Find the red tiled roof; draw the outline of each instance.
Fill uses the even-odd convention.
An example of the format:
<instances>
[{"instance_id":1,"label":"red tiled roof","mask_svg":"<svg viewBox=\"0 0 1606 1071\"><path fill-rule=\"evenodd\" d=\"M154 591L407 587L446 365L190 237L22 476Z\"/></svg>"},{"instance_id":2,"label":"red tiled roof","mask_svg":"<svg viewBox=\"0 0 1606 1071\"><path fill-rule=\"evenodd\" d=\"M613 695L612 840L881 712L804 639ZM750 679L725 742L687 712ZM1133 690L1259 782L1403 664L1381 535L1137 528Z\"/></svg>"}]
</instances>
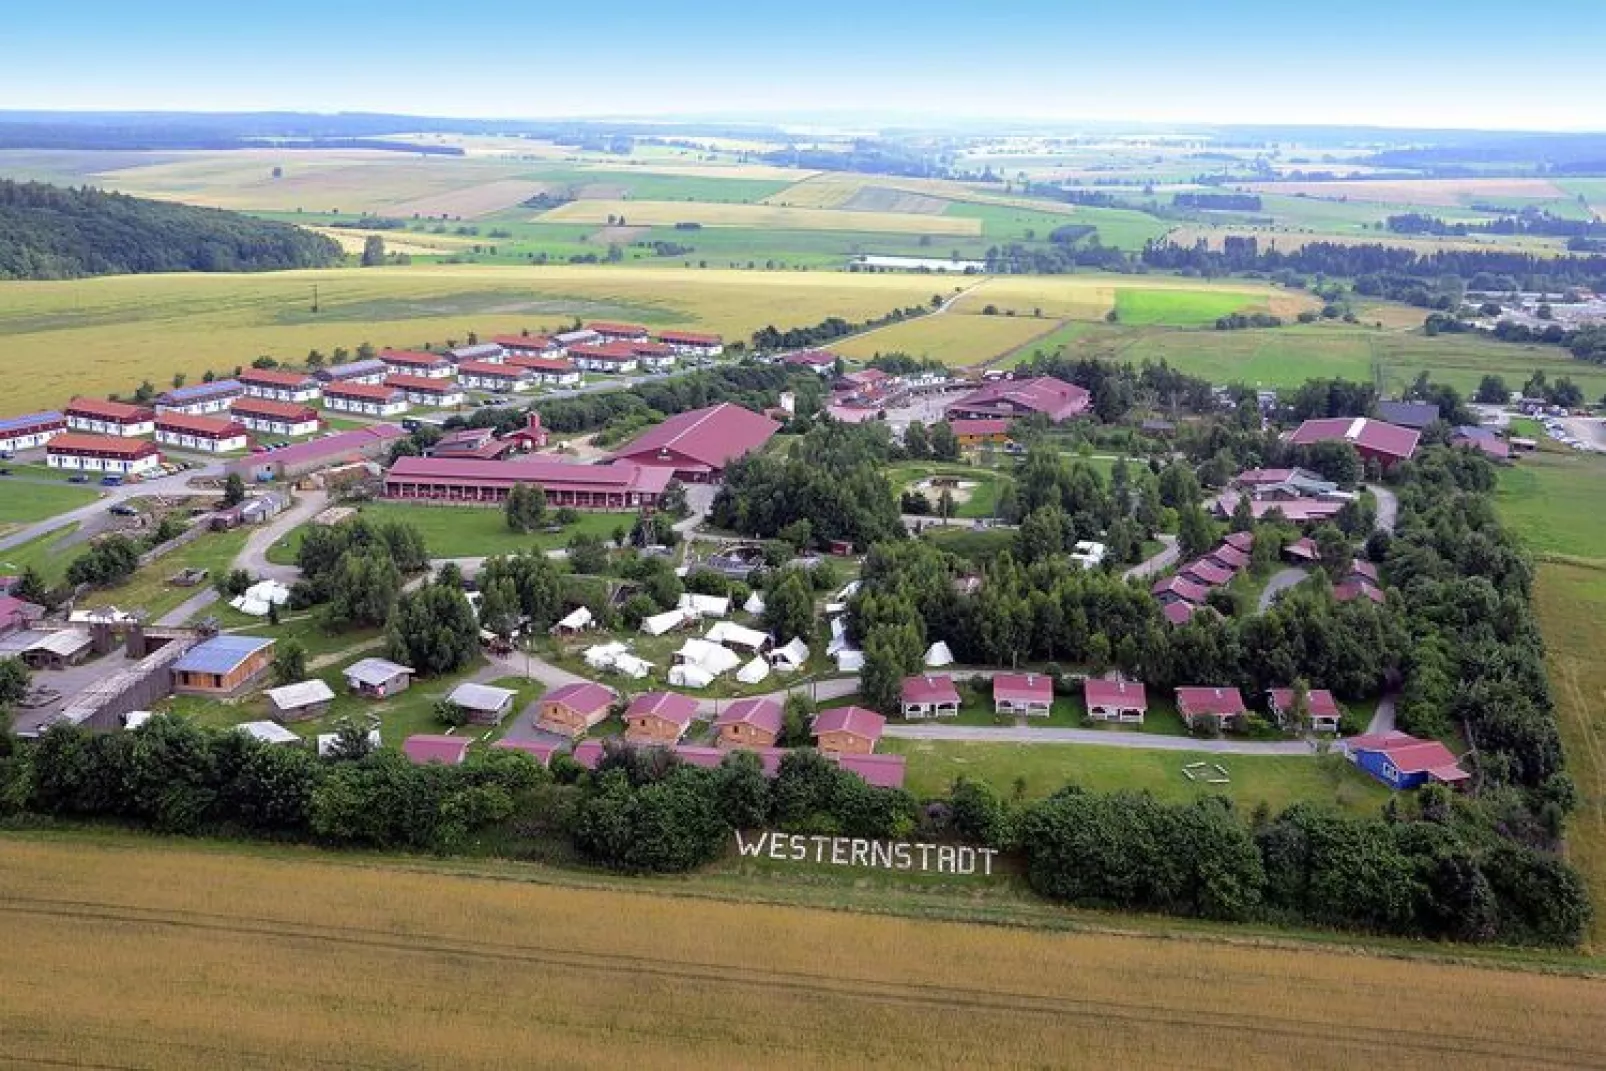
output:
<instances>
[{"instance_id":1,"label":"red tiled roof","mask_svg":"<svg viewBox=\"0 0 1606 1071\"><path fill-rule=\"evenodd\" d=\"M671 357L675 355L674 348L664 343L650 342L639 342L627 343L632 353L640 357Z\"/></svg>"},{"instance_id":2,"label":"red tiled roof","mask_svg":"<svg viewBox=\"0 0 1606 1071\"><path fill-rule=\"evenodd\" d=\"M516 483L579 491L656 494L664 490L673 474L668 469L639 465L632 462L617 462L607 465L590 465L536 458L501 461L470 459L404 457L398 459L387 474L386 483L448 481L490 487L510 487Z\"/></svg>"},{"instance_id":3,"label":"red tiled roof","mask_svg":"<svg viewBox=\"0 0 1606 1071\"><path fill-rule=\"evenodd\" d=\"M1413 455L1421 435L1415 430L1369 418L1338 417L1306 420L1289 437L1289 442L1297 446L1328 441L1347 441L1362 449L1400 459L1408 459Z\"/></svg>"},{"instance_id":4,"label":"red tiled roof","mask_svg":"<svg viewBox=\"0 0 1606 1071\"><path fill-rule=\"evenodd\" d=\"M391 402L399 399L400 392L397 388L388 385L347 382L335 382L326 385L324 389L325 397L345 398L368 401Z\"/></svg>"},{"instance_id":5,"label":"red tiled roof","mask_svg":"<svg viewBox=\"0 0 1606 1071\"><path fill-rule=\"evenodd\" d=\"M1224 537L1223 542L1241 551L1249 552L1253 549L1254 538L1251 532L1233 532Z\"/></svg>"},{"instance_id":6,"label":"red tiled roof","mask_svg":"<svg viewBox=\"0 0 1606 1071\"><path fill-rule=\"evenodd\" d=\"M80 456L108 456L129 459L136 459L158 453L158 449L152 442L124 438L66 432L52 437L47 444L47 453Z\"/></svg>"},{"instance_id":7,"label":"red tiled roof","mask_svg":"<svg viewBox=\"0 0 1606 1071\"><path fill-rule=\"evenodd\" d=\"M523 378L524 365L511 362L505 364L486 361L471 360L463 362L458 368L460 375L488 377L516 380ZM522 358L519 360L527 360L530 358Z\"/></svg>"},{"instance_id":8,"label":"red tiled roof","mask_svg":"<svg viewBox=\"0 0 1606 1071\"><path fill-rule=\"evenodd\" d=\"M464 737L426 734L416 734L405 739L402 750L406 757L414 764L422 765L434 762L452 765L460 764L464 759L471 741Z\"/></svg>"},{"instance_id":9,"label":"red tiled roof","mask_svg":"<svg viewBox=\"0 0 1606 1071\"><path fill-rule=\"evenodd\" d=\"M209 438L226 439L247 435L247 429L238 422L220 418L169 412L158 414L155 423L156 429L202 435Z\"/></svg>"},{"instance_id":10,"label":"red tiled roof","mask_svg":"<svg viewBox=\"0 0 1606 1071\"><path fill-rule=\"evenodd\" d=\"M318 411L311 407L296 403L289 403L259 398L243 397L233 401L230 406L232 412L244 415L265 417L291 421L299 423L318 419Z\"/></svg>"},{"instance_id":11,"label":"red tiled roof","mask_svg":"<svg viewBox=\"0 0 1606 1071\"><path fill-rule=\"evenodd\" d=\"M906 703L958 703L960 699L958 692L951 678L947 676L920 675L905 678L902 683L902 701Z\"/></svg>"},{"instance_id":12,"label":"red tiled roof","mask_svg":"<svg viewBox=\"0 0 1606 1071\"><path fill-rule=\"evenodd\" d=\"M583 714L588 714L610 706L616 697L614 692L605 686L592 682L576 682L551 690L541 697L541 703L559 703Z\"/></svg>"},{"instance_id":13,"label":"red tiled roof","mask_svg":"<svg viewBox=\"0 0 1606 1071\"><path fill-rule=\"evenodd\" d=\"M1326 717L1339 717L1341 713L1334 698L1328 689L1309 689L1307 693L1307 706L1309 714ZM1268 694L1275 708L1285 712L1293 706L1294 689L1290 688L1269 690Z\"/></svg>"},{"instance_id":14,"label":"red tiled roof","mask_svg":"<svg viewBox=\"0 0 1606 1071\"><path fill-rule=\"evenodd\" d=\"M1249 555L1230 544L1224 543L1207 554L1207 558L1218 563L1224 567L1237 571L1245 567L1250 561Z\"/></svg>"},{"instance_id":15,"label":"red tiled roof","mask_svg":"<svg viewBox=\"0 0 1606 1071\"><path fill-rule=\"evenodd\" d=\"M1146 689L1144 683L1121 680L1112 680L1089 677L1084 682L1084 695L1086 706L1090 708L1094 706L1147 710Z\"/></svg>"},{"instance_id":16,"label":"red tiled roof","mask_svg":"<svg viewBox=\"0 0 1606 1071\"><path fill-rule=\"evenodd\" d=\"M1246 708L1242 697L1237 688L1195 686L1176 688L1176 698L1178 709L1184 716L1201 715L1231 716L1245 714Z\"/></svg>"},{"instance_id":17,"label":"red tiled roof","mask_svg":"<svg viewBox=\"0 0 1606 1071\"><path fill-rule=\"evenodd\" d=\"M1319 559L1319 552L1313 538L1306 536L1294 541L1284 548L1285 553L1308 560L1314 561Z\"/></svg>"},{"instance_id":18,"label":"red tiled roof","mask_svg":"<svg viewBox=\"0 0 1606 1071\"><path fill-rule=\"evenodd\" d=\"M441 394L460 393L462 388L455 380L447 378L440 379L402 374L393 374L386 377L383 385L420 393Z\"/></svg>"},{"instance_id":19,"label":"red tiled roof","mask_svg":"<svg viewBox=\"0 0 1606 1071\"><path fill-rule=\"evenodd\" d=\"M778 735L783 726L784 715L781 704L771 699L753 698L733 701L716 719L715 726L721 728L733 725L744 724Z\"/></svg>"},{"instance_id":20,"label":"red tiled roof","mask_svg":"<svg viewBox=\"0 0 1606 1071\"><path fill-rule=\"evenodd\" d=\"M995 701L1032 701L1053 700L1053 684L1050 678L1042 674L998 674L993 679L993 697Z\"/></svg>"},{"instance_id":21,"label":"red tiled roof","mask_svg":"<svg viewBox=\"0 0 1606 1071\"><path fill-rule=\"evenodd\" d=\"M1007 434L1015 421L1008 418L977 418L953 421L951 426L956 435L961 437L972 436L991 436Z\"/></svg>"},{"instance_id":22,"label":"red tiled roof","mask_svg":"<svg viewBox=\"0 0 1606 1071\"><path fill-rule=\"evenodd\" d=\"M1151 594L1158 596L1169 593L1174 594L1189 603L1203 603L1208 595L1208 588L1182 576L1172 576L1156 582L1151 588Z\"/></svg>"},{"instance_id":23,"label":"red tiled roof","mask_svg":"<svg viewBox=\"0 0 1606 1071\"><path fill-rule=\"evenodd\" d=\"M593 322L586 325L587 329L605 336L613 335L624 336L647 335L648 331L645 326L633 324L614 322Z\"/></svg>"},{"instance_id":24,"label":"red tiled roof","mask_svg":"<svg viewBox=\"0 0 1606 1071\"><path fill-rule=\"evenodd\" d=\"M500 335L491 337L490 342L501 346L505 349L527 349L539 351L551 348L554 344L549 336L541 335L522 336L518 335Z\"/></svg>"},{"instance_id":25,"label":"red tiled roof","mask_svg":"<svg viewBox=\"0 0 1606 1071\"><path fill-rule=\"evenodd\" d=\"M968 413L984 415L1007 415L1018 408L1046 415L1053 421L1061 421L1089 409L1091 394L1082 387L1051 377L1043 376L1019 380L999 380L986 385L946 407L951 414L958 416Z\"/></svg>"},{"instance_id":26,"label":"red tiled roof","mask_svg":"<svg viewBox=\"0 0 1606 1071\"><path fill-rule=\"evenodd\" d=\"M512 354L506 360L506 364L515 367L534 371L553 372L572 372L577 371L572 361L560 358L550 357L531 356L519 354Z\"/></svg>"},{"instance_id":27,"label":"red tiled roof","mask_svg":"<svg viewBox=\"0 0 1606 1071\"><path fill-rule=\"evenodd\" d=\"M873 744L880 739L887 719L878 713L855 705L822 710L815 716L812 728L813 735L817 738L828 732L845 732L866 739Z\"/></svg>"},{"instance_id":28,"label":"red tiled roof","mask_svg":"<svg viewBox=\"0 0 1606 1071\"><path fill-rule=\"evenodd\" d=\"M722 344L722 336L715 334L706 334L693 332L669 330L659 331L657 337L659 341L672 344L700 346L716 346Z\"/></svg>"},{"instance_id":29,"label":"red tiled roof","mask_svg":"<svg viewBox=\"0 0 1606 1071\"><path fill-rule=\"evenodd\" d=\"M642 464L673 463L675 454L721 471L731 461L765 444L781 427L776 421L732 403L721 403L714 406L678 414L649 430L615 453L616 457L629 459Z\"/></svg>"},{"instance_id":30,"label":"red tiled roof","mask_svg":"<svg viewBox=\"0 0 1606 1071\"><path fill-rule=\"evenodd\" d=\"M305 373L252 368L244 370L235 378L242 384L292 388L313 386L318 382L312 375Z\"/></svg>"},{"instance_id":31,"label":"red tiled roof","mask_svg":"<svg viewBox=\"0 0 1606 1071\"><path fill-rule=\"evenodd\" d=\"M1185 578L1191 578L1203 585L1213 587L1226 583L1233 578L1233 571L1216 564L1206 559L1198 559L1183 566L1178 573Z\"/></svg>"},{"instance_id":32,"label":"red tiled roof","mask_svg":"<svg viewBox=\"0 0 1606 1071\"><path fill-rule=\"evenodd\" d=\"M626 719L649 716L669 722L684 731L694 720L698 707L697 701L691 697L671 692L648 692L637 696L631 703L626 712Z\"/></svg>"},{"instance_id":33,"label":"red tiled roof","mask_svg":"<svg viewBox=\"0 0 1606 1071\"><path fill-rule=\"evenodd\" d=\"M153 421L155 410L132 404L81 397L74 397L69 403L65 411L67 416L82 416L125 423L141 423Z\"/></svg>"},{"instance_id":34,"label":"red tiled roof","mask_svg":"<svg viewBox=\"0 0 1606 1071\"><path fill-rule=\"evenodd\" d=\"M427 352L392 350L385 350L380 355L380 359L387 364L396 364L412 367L438 367L450 363L444 356Z\"/></svg>"}]
</instances>

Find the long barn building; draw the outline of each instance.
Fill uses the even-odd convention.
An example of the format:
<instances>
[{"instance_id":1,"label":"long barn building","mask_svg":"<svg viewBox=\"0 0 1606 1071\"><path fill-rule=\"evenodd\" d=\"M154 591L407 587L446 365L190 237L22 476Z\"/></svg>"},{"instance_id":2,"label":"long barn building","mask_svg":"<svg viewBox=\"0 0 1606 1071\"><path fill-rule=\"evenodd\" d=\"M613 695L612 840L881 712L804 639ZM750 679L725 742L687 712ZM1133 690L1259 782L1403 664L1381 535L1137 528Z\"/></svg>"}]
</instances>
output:
<instances>
[{"instance_id":1,"label":"long barn building","mask_svg":"<svg viewBox=\"0 0 1606 1071\"><path fill-rule=\"evenodd\" d=\"M591 465L536 459L507 461L440 458L401 457L385 476L384 495L389 499L494 505L503 502L515 483L542 487L549 506L599 510L654 509L672 476L669 469L621 462L605 465Z\"/></svg>"}]
</instances>

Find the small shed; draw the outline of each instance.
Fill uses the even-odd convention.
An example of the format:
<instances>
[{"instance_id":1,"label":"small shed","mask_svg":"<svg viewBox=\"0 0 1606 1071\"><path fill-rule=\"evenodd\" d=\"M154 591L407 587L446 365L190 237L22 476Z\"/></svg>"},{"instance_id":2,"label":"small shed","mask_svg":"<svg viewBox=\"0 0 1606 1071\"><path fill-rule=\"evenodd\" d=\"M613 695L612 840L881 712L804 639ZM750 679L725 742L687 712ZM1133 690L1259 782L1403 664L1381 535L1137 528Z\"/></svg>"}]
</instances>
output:
<instances>
[{"instance_id":1,"label":"small shed","mask_svg":"<svg viewBox=\"0 0 1606 1071\"><path fill-rule=\"evenodd\" d=\"M270 689L265 693L274 719L280 722L305 720L319 717L326 713L335 697L332 690L322 679L313 679Z\"/></svg>"},{"instance_id":2,"label":"small shed","mask_svg":"<svg viewBox=\"0 0 1606 1071\"><path fill-rule=\"evenodd\" d=\"M362 659L348 667L343 674L351 692L367 698L384 699L406 690L410 684L415 670L384 659L371 657Z\"/></svg>"},{"instance_id":3,"label":"small shed","mask_svg":"<svg viewBox=\"0 0 1606 1071\"><path fill-rule=\"evenodd\" d=\"M272 638L224 634L202 641L175 660L171 666L173 688L178 693L217 696L230 695L240 691L267 672L272 662L272 652L275 642Z\"/></svg>"},{"instance_id":4,"label":"small shed","mask_svg":"<svg viewBox=\"0 0 1606 1071\"><path fill-rule=\"evenodd\" d=\"M22 660L29 668L39 670L61 670L80 663L87 658L93 643L91 634L87 630L75 629L64 629L47 633L27 646L21 653Z\"/></svg>"},{"instance_id":5,"label":"small shed","mask_svg":"<svg viewBox=\"0 0 1606 1071\"><path fill-rule=\"evenodd\" d=\"M447 701L459 707L466 712L471 723L491 725L499 724L511 709L517 694L514 690L471 682L464 682L455 687L447 697Z\"/></svg>"},{"instance_id":6,"label":"small shed","mask_svg":"<svg viewBox=\"0 0 1606 1071\"><path fill-rule=\"evenodd\" d=\"M297 734L274 721L265 720L242 723L234 728L262 743L273 745L297 745L301 743L301 739Z\"/></svg>"}]
</instances>

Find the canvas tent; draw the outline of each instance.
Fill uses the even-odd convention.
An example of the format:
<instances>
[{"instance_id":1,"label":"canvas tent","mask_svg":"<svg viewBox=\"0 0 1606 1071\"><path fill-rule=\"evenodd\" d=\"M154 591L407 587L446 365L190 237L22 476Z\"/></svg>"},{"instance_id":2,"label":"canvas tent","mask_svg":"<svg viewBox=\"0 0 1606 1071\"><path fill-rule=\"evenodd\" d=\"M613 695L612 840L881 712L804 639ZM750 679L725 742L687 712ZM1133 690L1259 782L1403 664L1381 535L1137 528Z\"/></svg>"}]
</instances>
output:
<instances>
[{"instance_id":1,"label":"canvas tent","mask_svg":"<svg viewBox=\"0 0 1606 1071\"><path fill-rule=\"evenodd\" d=\"M737 680L744 684L756 684L765 679L770 673L770 667L761 654L755 657L737 673Z\"/></svg>"},{"instance_id":2,"label":"canvas tent","mask_svg":"<svg viewBox=\"0 0 1606 1071\"><path fill-rule=\"evenodd\" d=\"M688 618L687 612L682 609L675 609L645 618L641 624L641 632L651 636L659 636L681 626Z\"/></svg>"},{"instance_id":3,"label":"canvas tent","mask_svg":"<svg viewBox=\"0 0 1606 1071\"><path fill-rule=\"evenodd\" d=\"M950 648L945 641L937 641L930 646L924 657L924 664L928 667L943 667L951 665L955 660Z\"/></svg>"},{"instance_id":4,"label":"canvas tent","mask_svg":"<svg viewBox=\"0 0 1606 1071\"><path fill-rule=\"evenodd\" d=\"M669 675L669 683L673 686L691 688L704 688L713 682L714 675L694 664L672 666Z\"/></svg>"},{"instance_id":5,"label":"canvas tent","mask_svg":"<svg viewBox=\"0 0 1606 1071\"><path fill-rule=\"evenodd\" d=\"M253 617L267 616L270 612L270 606L283 606L289 601L289 588L273 580L264 580L253 585L230 602L230 606L239 611Z\"/></svg>"},{"instance_id":6,"label":"canvas tent","mask_svg":"<svg viewBox=\"0 0 1606 1071\"><path fill-rule=\"evenodd\" d=\"M699 616L718 617L728 616L730 609L730 598L691 593L684 593L679 597L678 608Z\"/></svg>"},{"instance_id":7,"label":"canvas tent","mask_svg":"<svg viewBox=\"0 0 1606 1071\"><path fill-rule=\"evenodd\" d=\"M628 653L617 656L614 660L611 668L615 671L632 679L644 679L650 672L652 667L650 663L634 655Z\"/></svg>"},{"instance_id":8,"label":"canvas tent","mask_svg":"<svg viewBox=\"0 0 1606 1071\"><path fill-rule=\"evenodd\" d=\"M593 616L589 608L583 606L576 609L554 625L552 629L553 633L568 632L578 632L590 627L593 623Z\"/></svg>"},{"instance_id":9,"label":"canvas tent","mask_svg":"<svg viewBox=\"0 0 1606 1071\"><path fill-rule=\"evenodd\" d=\"M858 650L845 648L838 651L835 656L839 672L856 672L862 669L864 664L864 654Z\"/></svg>"},{"instance_id":10,"label":"canvas tent","mask_svg":"<svg viewBox=\"0 0 1606 1071\"><path fill-rule=\"evenodd\" d=\"M765 601L760 592L754 590L743 605L744 612L757 616L765 613L767 606Z\"/></svg>"},{"instance_id":11,"label":"canvas tent","mask_svg":"<svg viewBox=\"0 0 1606 1071\"><path fill-rule=\"evenodd\" d=\"M628 654L628 648L622 643L616 642L594 646L587 649L583 656L587 664L593 668L600 669L611 668L619 657Z\"/></svg>"},{"instance_id":12,"label":"canvas tent","mask_svg":"<svg viewBox=\"0 0 1606 1071\"><path fill-rule=\"evenodd\" d=\"M676 654L683 662L697 666L716 676L734 669L742 663L740 657L725 647L705 640L692 638L687 640Z\"/></svg>"},{"instance_id":13,"label":"canvas tent","mask_svg":"<svg viewBox=\"0 0 1606 1071\"><path fill-rule=\"evenodd\" d=\"M771 664L778 670L789 672L798 670L807 662L810 654L808 647L800 637L795 637L785 646L770 653Z\"/></svg>"},{"instance_id":14,"label":"canvas tent","mask_svg":"<svg viewBox=\"0 0 1606 1071\"><path fill-rule=\"evenodd\" d=\"M742 647L754 651L761 650L770 643L770 637L765 633L727 621L718 621L711 627L705 637L710 642Z\"/></svg>"}]
</instances>

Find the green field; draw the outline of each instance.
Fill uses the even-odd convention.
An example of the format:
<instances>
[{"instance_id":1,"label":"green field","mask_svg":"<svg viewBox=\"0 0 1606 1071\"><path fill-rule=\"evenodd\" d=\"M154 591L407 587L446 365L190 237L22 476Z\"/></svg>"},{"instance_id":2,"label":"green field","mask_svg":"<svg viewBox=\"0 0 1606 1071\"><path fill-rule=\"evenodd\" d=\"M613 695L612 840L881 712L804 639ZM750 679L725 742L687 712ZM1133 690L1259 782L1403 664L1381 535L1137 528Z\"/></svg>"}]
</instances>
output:
<instances>
[{"instance_id":1,"label":"green field","mask_svg":"<svg viewBox=\"0 0 1606 1071\"><path fill-rule=\"evenodd\" d=\"M1538 451L1520 455L1516 464L1501 471L1495 500L1503 518L1522 538L1530 550L1542 554L1606 560L1606 534L1599 525L1606 514L1606 458L1570 452Z\"/></svg>"},{"instance_id":2,"label":"green field","mask_svg":"<svg viewBox=\"0 0 1606 1071\"><path fill-rule=\"evenodd\" d=\"M359 510L362 516L373 521L403 521L418 529L423 536L429 555L434 558L480 557L513 554L523 550L550 550L564 546L578 533L609 539L617 527L632 527L636 513L580 513L578 521L559 532L539 532L525 536L508 529L503 510L495 508L411 505L391 502L375 502L362 505ZM282 564L293 564L304 529L296 529L275 543L268 552L268 560Z\"/></svg>"},{"instance_id":3,"label":"green field","mask_svg":"<svg viewBox=\"0 0 1606 1071\"><path fill-rule=\"evenodd\" d=\"M25 525L73 510L94 501L99 493L87 487L59 481L48 483L13 478L8 482L0 482L0 534L13 527Z\"/></svg>"},{"instance_id":4,"label":"green field","mask_svg":"<svg viewBox=\"0 0 1606 1071\"><path fill-rule=\"evenodd\" d=\"M1243 295L1224 292L1176 290L1158 290L1118 288L1115 295L1115 310L1122 324L1136 325L1202 326L1211 324L1220 317L1245 309L1248 303Z\"/></svg>"},{"instance_id":5,"label":"green field","mask_svg":"<svg viewBox=\"0 0 1606 1071\"><path fill-rule=\"evenodd\" d=\"M996 510L999 494L1006 479L998 474L981 468L938 464L907 463L893 466L886 473L895 493L900 494L906 490L915 490L915 484L934 476L950 476L976 485L966 490L965 501L956 502L955 516L963 518L976 518L991 517ZM935 506L939 491L927 489L926 494Z\"/></svg>"},{"instance_id":6,"label":"green field","mask_svg":"<svg viewBox=\"0 0 1606 1071\"><path fill-rule=\"evenodd\" d=\"M243 548L250 532L241 527L232 531L206 534L141 568L125 583L116 587L91 591L81 601L82 607L114 606L124 610L143 609L154 619L175 608L204 588L172 586L167 579L185 568L200 568L208 570L210 575L204 583L208 585L219 575L227 571Z\"/></svg>"},{"instance_id":7,"label":"green field","mask_svg":"<svg viewBox=\"0 0 1606 1071\"><path fill-rule=\"evenodd\" d=\"M34 569L48 585L54 585L63 579L67 565L82 548L62 548L57 545L76 531L78 524L72 524L12 548L0 551L0 572L17 575L28 568Z\"/></svg>"}]
</instances>

